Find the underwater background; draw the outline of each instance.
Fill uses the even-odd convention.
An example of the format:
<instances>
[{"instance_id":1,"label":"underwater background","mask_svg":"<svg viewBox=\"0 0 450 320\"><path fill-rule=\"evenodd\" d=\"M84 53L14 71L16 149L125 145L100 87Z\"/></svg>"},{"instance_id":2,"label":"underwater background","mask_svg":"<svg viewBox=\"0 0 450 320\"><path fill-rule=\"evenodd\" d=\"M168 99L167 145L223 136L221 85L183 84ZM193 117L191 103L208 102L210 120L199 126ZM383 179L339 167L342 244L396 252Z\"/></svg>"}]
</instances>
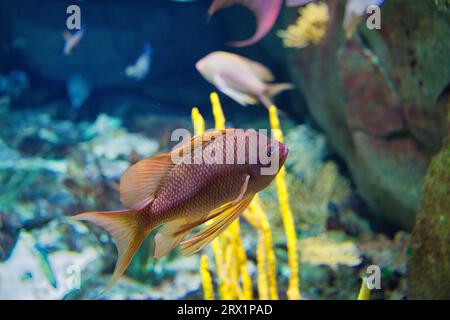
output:
<instances>
[{"instance_id":1,"label":"underwater background","mask_svg":"<svg viewBox=\"0 0 450 320\"><path fill-rule=\"evenodd\" d=\"M255 30L255 16L242 6L232 6L207 18L211 1L142 0L26 1L0 0L0 299L94 299L107 287L117 256L112 239L104 230L91 224L69 220L68 216L87 211L120 209L119 179L132 163L156 153L172 150L171 133L178 128L212 128L224 121L227 127L265 129L281 126L284 141L290 151L282 176L259 194L237 225L200 253L184 258L177 249L161 259L153 259L153 237L147 238L125 274L103 299L334 299L450 299L450 147L449 142L450 68L450 4L448 0L399 0L371 1L381 7L381 30L367 29L365 11L346 26L351 0L298 1L306 4L289 6L284 1L274 26L260 41L245 47L230 46L228 41L247 39ZM214 51L228 51L258 62L272 71L275 81L291 83L296 87L273 98L276 106L269 112L263 105L243 106L204 79L195 66L199 60ZM74 4L80 7L82 32L67 31L68 7ZM361 279L370 275L368 266L380 267L381 285L366 293Z\"/></svg>"}]
</instances>

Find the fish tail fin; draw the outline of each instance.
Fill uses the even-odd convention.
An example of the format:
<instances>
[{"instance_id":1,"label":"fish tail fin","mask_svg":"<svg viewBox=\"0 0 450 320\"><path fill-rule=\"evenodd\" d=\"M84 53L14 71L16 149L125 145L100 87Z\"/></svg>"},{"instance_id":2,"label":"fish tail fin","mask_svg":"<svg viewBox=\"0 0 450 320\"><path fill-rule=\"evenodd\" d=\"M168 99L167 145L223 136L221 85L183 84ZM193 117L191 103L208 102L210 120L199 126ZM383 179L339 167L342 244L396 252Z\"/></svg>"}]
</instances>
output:
<instances>
[{"instance_id":1,"label":"fish tail fin","mask_svg":"<svg viewBox=\"0 0 450 320\"><path fill-rule=\"evenodd\" d=\"M150 227L142 220L142 213L138 210L125 210L121 211L99 212L89 212L76 215L72 217L73 219L87 221L91 222L103 228L111 234L115 241L118 252L118 259L116 263L115 270L108 286L101 294L102 295L109 291L123 274L130 263L133 257L143 241L154 227Z\"/></svg>"},{"instance_id":2,"label":"fish tail fin","mask_svg":"<svg viewBox=\"0 0 450 320\"><path fill-rule=\"evenodd\" d=\"M267 109L269 109L273 104L272 98L284 91L293 89L295 85L288 83L277 83L275 84L268 84L264 92L259 98L260 100Z\"/></svg>"}]
</instances>

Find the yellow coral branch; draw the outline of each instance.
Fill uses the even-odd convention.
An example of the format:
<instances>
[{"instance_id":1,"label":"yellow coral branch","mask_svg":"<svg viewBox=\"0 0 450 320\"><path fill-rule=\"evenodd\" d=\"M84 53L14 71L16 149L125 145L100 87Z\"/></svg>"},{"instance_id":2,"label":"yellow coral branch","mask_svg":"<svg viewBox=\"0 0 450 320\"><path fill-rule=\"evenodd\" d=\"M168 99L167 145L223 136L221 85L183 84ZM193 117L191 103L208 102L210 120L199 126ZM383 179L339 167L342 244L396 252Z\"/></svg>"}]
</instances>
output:
<instances>
[{"instance_id":1,"label":"yellow coral branch","mask_svg":"<svg viewBox=\"0 0 450 320\"><path fill-rule=\"evenodd\" d=\"M367 284L367 279L365 276L362 280L362 282L359 294L358 295L357 300L370 300L371 291Z\"/></svg>"},{"instance_id":2,"label":"yellow coral branch","mask_svg":"<svg viewBox=\"0 0 450 320\"><path fill-rule=\"evenodd\" d=\"M222 107L219 98L218 94L215 92L210 93L210 98L212 106L213 113L215 121L215 127L218 131L219 130L225 129L225 119Z\"/></svg>"},{"instance_id":3,"label":"yellow coral branch","mask_svg":"<svg viewBox=\"0 0 450 320\"><path fill-rule=\"evenodd\" d=\"M208 269L208 259L206 255L202 255L201 260L201 272L203 288L204 298L206 300L213 300L214 298L213 285L211 275Z\"/></svg>"},{"instance_id":4,"label":"yellow coral branch","mask_svg":"<svg viewBox=\"0 0 450 320\"><path fill-rule=\"evenodd\" d=\"M257 283L258 281L258 294L260 300L268 300L269 296L268 281L266 257L265 248L264 236L261 231L258 232L257 253L257 258L258 278Z\"/></svg>"},{"instance_id":5,"label":"yellow coral branch","mask_svg":"<svg viewBox=\"0 0 450 320\"><path fill-rule=\"evenodd\" d=\"M235 220L225 232L229 232L232 236L232 243L235 247L237 258L237 262L241 276L242 280L242 285L243 289L241 298L246 299L252 299L253 295L252 292L252 283L250 275L247 268L247 259L246 254L241 241L239 220ZM210 95L210 100L212 105L212 109L215 121L215 129L220 130L225 129L225 119L222 107L217 93L213 91Z\"/></svg>"},{"instance_id":6,"label":"yellow coral branch","mask_svg":"<svg viewBox=\"0 0 450 320\"><path fill-rule=\"evenodd\" d=\"M193 107L192 109L191 116L193 124L194 130L194 134L196 135L200 135L204 133L205 129L205 122L197 107Z\"/></svg>"},{"instance_id":7,"label":"yellow coral branch","mask_svg":"<svg viewBox=\"0 0 450 320\"><path fill-rule=\"evenodd\" d=\"M273 249L273 244L269 221L258 196L255 197L250 206L250 211L252 211L256 217L259 223L258 228L260 231L259 237L261 237L264 244L265 258L266 259L267 275L269 291L269 298L272 300L278 300L278 295L276 275L276 260L275 253Z\"/></svg>"},{"instance_id":8,"label":"yellow coral branch","mask_svg":"<svg viewBox=\"0 0 450 320\"><path fill-rule=\"evenodd\" d=\"M278 194L278 199L282 218L285 230L287 240L288 260L290 271L290 276L289 285L287 293L288 299L294 300L297 299L301 299L300 291L299 274L297 247L297 241L295 227L292 213L289 202L288 190L285 179L285 168L282 167L276 178L276 182ZM271 106L269 112L271 128L272 128L274 137L278 141L283 142L283 136L280 125L276 106Z\"/></svg>"}]
</instances>

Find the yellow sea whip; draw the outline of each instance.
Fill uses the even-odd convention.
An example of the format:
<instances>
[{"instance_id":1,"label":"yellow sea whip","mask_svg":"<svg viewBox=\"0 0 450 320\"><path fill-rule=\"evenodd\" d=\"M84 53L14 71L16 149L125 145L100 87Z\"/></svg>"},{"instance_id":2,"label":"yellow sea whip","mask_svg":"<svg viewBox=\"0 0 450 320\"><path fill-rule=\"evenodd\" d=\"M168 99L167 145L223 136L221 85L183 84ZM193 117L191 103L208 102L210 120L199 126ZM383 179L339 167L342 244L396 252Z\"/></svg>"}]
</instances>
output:
<instances>
[{"instance_id":1,"label":"yellow sea whip","mask_svg":"<svg viewBox=\"0 0 450 320\"><path fill-rule=\"evenodd\" d=\"M221 299L231 299L235 298L252 299L252 286L251 279L246 266L247 262L246 254L241 242L239 221L236 221L220 236L212 242L219 282L219 295ZM260 299L278 299L276 272L276 261L269 222L259 197L257 195L250 205L244 216L258 232L257 262L258 266L258 294ZM296 250L296 239L292 216L287 197L287 190L283 176L282 184L277 179L280 201L280 207L288 239L288 245L289 265L291 269L291 276L288 294L289 299L300 299L297 257L296 251L292 252L292 247ZM216 129L225 129L225 120L219 98L214 91L210 96L214 115ZM195 134L201 134L205 128L204 120L196 107L192 109L192 117ZM275 106L270 111L272 128L280 129ZM204 289L210 285L205 269L201 268ZM274 130L278 136L282 139L281 130ZM241 274L242 289L239 284L239 273ZM201 260L207 263L207 258L204 254Z\"/></svg>"},{"instance_id":2,"label":"yellow sea whip","mask_svg":"<svg viewBox=\"0 0 450 320\"><path fill-rule=\"evenodd\" d=\"M267 299L274 300L279 299L277 290L276 267L276 257L273 248L273 244L269 221L257 194L244 215L244 216L253 226L258 232L257 265L258 263L258 288L259 298L263 300Z\"/></svg>"},{"instance_id":3,"label":"yellow sea whip","mask_svg":"<svg viewBox=\"0 0 450 320\"><path fill-rule=\"evenodd\" d=\"M219 295L221 299L253 299L251 278L247 268L247 257L241 241L240 232L239 221L237 220L220 236L212 242L213 251L214 253L217 271L219 278ZM215 122L216 129L225 129L225 120L219 99L216 93L211 93L211 100ZM194 126L194 131L196 135L204 132L205 128L205 123L198 109L195 106L192 110L192 119ZM241 275L242 283L242 289L239 284L239 274ZM207 259L206 255L202 260ZM204 286L209 285L204 283Z\"/></svg>"},{"instance_id":4,"label":"yellow sea whip","mask_svg":"<svg viewBox=\"0 0 450 320\"><path fill-rule=\"evenodd\" d=\"M206 255L202 255L201 260L201 273L203 286L204 298L206 300L213 300L214 298L213 285L211 275L208 269L208 260Z\"/></svg>"},{"instance_id":5,"label":"yellow sea whip","mask_svg":"<svg viewBox=\"0 0 450 320\"><path fill-rule=\"evenodd\" d=\"M370 300L371 291L367 284L367 279L365 276L362 280L362 282L359 294L358 295L357 300Z\"/></svg>"},{"instance_id":6,"label":"yellow sea whip","mask_svg":"<svg viewBox=\"0 0 450 320\"><path fill-rule=\"evenodd\" d=\"M225 232L212 242L217 271L220 281L219 295L221 299L231 299L236 298L251 299L251 280L246 267L246 258L240 237L238 220L231 225L237 225L233 231L231 226L229 232ZM276 260L273 247L270 225L260 199L257 195L250 205L244 216L254 228L258 230L257 262L258 268L258 294L260 299L278 299L276 275ZM289 299L301 299L300 289L296 231L289 203L287 186L285 180L285 169L282 168L276 179L281 214L285 228L287 240L289 266L291 273L287 295ZM208 259L204 253L201 258L201 268L204 296L206 300L213 299L214 297L211 275L208 269ZM211 99L216 128L225 128L225 120L218 95L212 92ZM283 135L281 130L276 106L272 106L269 111L270 123L276 139L282 143ZM192 110L192 118L195 134L202 134L205 129L205 121L195 106ZM370 300L370 290L364 277L357 300ZM241 269L244 264L244 270L236 268L232 254L239 255L241 249L244 255L237 258ZM240 288L238 281L239 271L245 271L242 275L243 288Z\"/></svg>"},{"instance_id":7,"label":"yellow sea whip","mask_svg":"<svg viewBox=\"0 0 450 320\"><path fill-rule=\"evenodd\" d=\"M278 199L283 222L284 224L287 241L288 259L290 270L290 276L289 285L287 293L287 297L292 300L301 299L299 276L299 270L297 248L297 243L296 232L292 212L290 207L288 191L285 179L285 168L282 167L276 178L276 182L278 194ZM278 141L283 142L283 134L281 130L276 106L271 106L269 110L270 122L274 137Z\"/></svg>"},{"instance_id":8,"label":"yellow sea whip","mask_svg":"<svg viewBox=\"0 0 450 320\"><path fill-rule=\"evenodd\" d=\"M231 235L230 238L234 241L231 241L236 254L238 269L238 275L234 277L235 283L238 283L238 276L240 272L242 281L242 288L240 298L245 299L253 299L252 288L252 284L250 275L247 268L247 259L245 251L241 240L240 231L240 227L239 220L235 220L228 229ZM213 92L210 96L215 123L215 129L220 130L225 129L225 119L220 101L217 93Z\"/></svg>"}]
</instances>

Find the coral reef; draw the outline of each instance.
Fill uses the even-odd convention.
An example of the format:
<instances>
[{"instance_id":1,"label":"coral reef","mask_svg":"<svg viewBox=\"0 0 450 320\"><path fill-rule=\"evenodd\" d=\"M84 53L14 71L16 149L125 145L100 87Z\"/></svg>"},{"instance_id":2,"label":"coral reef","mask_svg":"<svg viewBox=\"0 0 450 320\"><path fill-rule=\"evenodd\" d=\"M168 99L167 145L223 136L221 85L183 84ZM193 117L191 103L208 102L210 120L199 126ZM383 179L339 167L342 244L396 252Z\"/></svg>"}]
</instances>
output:
<instances>
[{"instance_id":1,"label":"coral reef","mask_svg":"<svg viewBox=\"0 0 450 320\"><path fill-rule=\"evenodd\" d=\"M362 23L353 38L345 40L342 24L345 1L328 1L330 16L328 31L324 39L316 46L309 46L300 52L293 50L288 51L288 70L296 83L300 85L312 116L328 137L332 147L340 154L347 164L359 192L367 203L375 220L386 222L392 226L410 229L413 225L415 213L419 205L424 175L431 158L439 148L448 126L445 119L449 100L446 88L450 82L448 72L441 72L449 69L448 42L442 40L449 38L448 13L437 10L434 1L421 1L413 5L407 1L386 1L382 8L382 30L368 30ZM290 15L282 13L281 18L291 22Z\"/></svg>"},{"instance_id":2,"label":"coral reef","mask_svg":"<svg viewBox=\"0 0 450 320\"><path fill-rule=\"evenodd\" d=\"M313 3L308 4L304 7L299 9L299 16L294 24L290 25L287 29L278 31L278 36L282 38L284 46L288 48L296 48L301 49L306 47L311 44L317 45L324 37L327 30L329 19L329 12L327 4L323 2Z\"/></svg>"},{"instance_id":3,"label":"coral reef","mask_svg":"<svg viewBox=\"0 0 450 320\"><path fill-rule=\"evenodd\" d=\"M412 235L411 246L411 257L408 263L408 297L412 299L450 299L450 281L449 277L450 271L450 154L450 141L447 136L447 141L440 152L433 160L427 172L425 180L424 192L420 208Z\"/></svg>"}]
</instances>

